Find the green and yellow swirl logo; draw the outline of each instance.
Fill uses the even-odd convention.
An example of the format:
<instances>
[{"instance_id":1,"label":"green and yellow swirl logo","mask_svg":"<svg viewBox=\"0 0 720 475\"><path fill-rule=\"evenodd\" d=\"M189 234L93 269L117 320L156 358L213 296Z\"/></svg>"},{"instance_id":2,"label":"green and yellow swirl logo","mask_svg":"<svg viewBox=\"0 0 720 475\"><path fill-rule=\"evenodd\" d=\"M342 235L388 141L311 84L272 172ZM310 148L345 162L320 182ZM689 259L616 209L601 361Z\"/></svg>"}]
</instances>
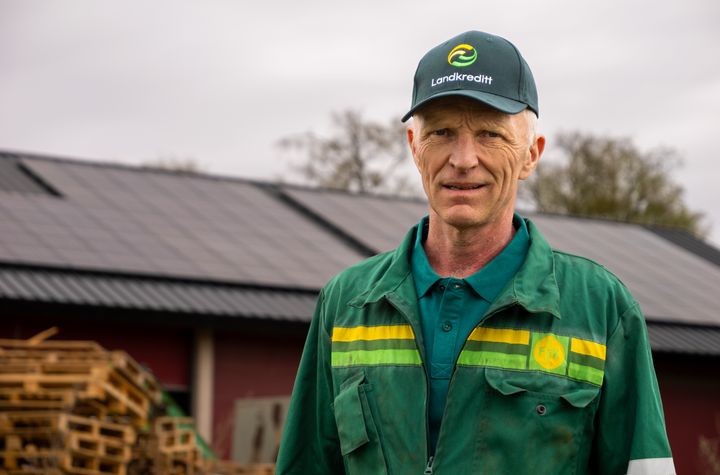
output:
<instances>
[{"instance_id":1,"label":"green and yellow swirl logo","mask_svg":"<svg viewBox=\"0 0 720 475\"><path fill-rule=\"evenodd\" d=\"M459 44L451 50L448 56L448 64L458 67L466 67L471 65L477 60L477 51L473 46L466 44Z\"/></svg>"}]
</instances>

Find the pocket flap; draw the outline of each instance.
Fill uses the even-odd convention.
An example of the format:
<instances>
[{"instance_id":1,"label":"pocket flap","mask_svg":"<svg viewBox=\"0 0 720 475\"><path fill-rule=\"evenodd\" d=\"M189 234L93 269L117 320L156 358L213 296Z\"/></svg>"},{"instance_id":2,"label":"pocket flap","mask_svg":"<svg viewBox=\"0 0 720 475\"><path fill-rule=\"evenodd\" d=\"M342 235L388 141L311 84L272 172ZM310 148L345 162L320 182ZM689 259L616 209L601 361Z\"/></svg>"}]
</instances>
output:
<instances>
[{"instance_id":1,"label":"pocket flap","mask_svg":"<svg viewBox=\"0 0 720 475\"><path fill-rule=\"evenodd\" d=\"M526 389L511 383L505 375L497 371L490 369L486 369L485 374L486 379L489 385L497 391L504 395L510 395L528 391Z\"/></svg>"},{"instance_id":2,"label":"pocket flap","mask_svg":"<svg viewBox=\"0 0 720 475\"><path fill-rule=\"evenodd\" d=\"M589 388L585 389L578 389L568 393L562 395L561 397L570 404L575 407L580 408L584 408L598 396L600 389L598 388Z\"/></svg>"},{"instance_id":3,"label":"pocket flap","mask_svg":"<svg viewBox=\"0 0 720 475\"><path fill-rule=\"evenodd\" d=\"M561 398L574 407L579 408L583 408L590 404L600 393L600 388L582 384L586 387L579 387L579 383L557 379L545 378L531 382L527 377L516 373L509 373L491 369L487 369L485 373L486 380L491 387L500 393L507 396L524 392L530 392L548 395L554 395Z\"/></svg>"},{"instance_id":4,"label":"pocket flap","mask_svg":"<svg viewBox=\"0 0 720 475\"><path fill-rule=\"evenodd\" d=\"M360 385L364 379L364 374L361 373L344 383L341 390L334 400L334 412L340 441L341 453L344 456L369 442L369 438L367 433L362 403L360 396Z\"/></svg>"}]
</instances>

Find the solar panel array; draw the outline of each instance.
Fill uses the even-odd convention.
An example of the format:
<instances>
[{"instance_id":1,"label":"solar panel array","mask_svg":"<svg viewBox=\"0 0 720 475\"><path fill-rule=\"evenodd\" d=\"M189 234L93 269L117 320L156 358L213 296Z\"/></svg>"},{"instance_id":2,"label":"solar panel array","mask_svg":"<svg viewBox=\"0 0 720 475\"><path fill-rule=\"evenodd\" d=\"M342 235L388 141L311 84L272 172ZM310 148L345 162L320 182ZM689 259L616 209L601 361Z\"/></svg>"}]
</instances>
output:
<instances>
[{"instance_id":1,"label":"solar panel array","mask_svg":"<svg viewBox=\"0 0 720 475\"><path fill-rule=\"evenodd\" d=\"M153 171L29 158L23 158L21 162L61 194L61 199L50 195L3 192L0 201L0 260L77 268L207 279L299 288L318 289L338 270L363 258L361 254L312 221L271 196L259 186L251 183Z\"/></svg>"},{"instance_id":2,"label":"solar panel array","mask_svg":"<svg viewBox=\"0 0 720 475\"><path fill-rule=\"evenodd\" d=\"M264 187L250 182L104 165L26 157L12 157L62 196L58 197L35 188L14 168L5 174L7 187L0 191L0 261L156 276L162 276L318 290L332 275L366 256L310 216L314 215L378 253L396 247L410 227L427 213L427 204L421 200L391 198L280 186L279 191L310 213L301 212L276 197ZM533 214L529 215L554 247L601 262L623 280L652 320L678 323L719 325L714 306L714 296L720 287L720 266L640 226L606 221ZM10 168L8 157L1 156L5 172Z\"/></svg>"},{"instance_id":3,"label":"solar panel array","mask_svg":"<svg viewBox=\"0 0 720 475\"><path fill-rule=\"evenodd\" d=\"M595 260L614 272L629 288L647 316L658 321L698 324L720 325L714 303L720 284L720 267L707 260L680 247L641 226L601 220L584 219L531 213L526 215L531 218L554 248ZM393 199L368 196L355 196L336 192L289 188L284 191L294 199L372 248L381 251L395 247L411 226L427 213L427 205L421 201Z\"/></svg>"}]
</instances>

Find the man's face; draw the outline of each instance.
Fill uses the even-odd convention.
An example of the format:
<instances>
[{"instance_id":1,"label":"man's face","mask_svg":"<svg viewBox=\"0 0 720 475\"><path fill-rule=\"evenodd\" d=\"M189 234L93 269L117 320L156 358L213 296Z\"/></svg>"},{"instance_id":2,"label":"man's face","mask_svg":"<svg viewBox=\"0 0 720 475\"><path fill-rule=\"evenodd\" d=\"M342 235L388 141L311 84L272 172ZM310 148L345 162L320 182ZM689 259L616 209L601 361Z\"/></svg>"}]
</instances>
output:
<instances>
[{"instance_id":1,"label":"man's face","mask_svg":"<svg viewBox=\"0 0 720 475\"><path fill-rule=\"evenodd\" d=\"M408 138L415 163L420 173L432 214L446 224L459 229L479 227L509 219L513 213L518 180L526 179L535 167L544 147L544 137L534 137L528 112L511 115L486 107L473 100L460 97L450 97L436 100L424 107L415 115L413 124L408 130Z\"/></svg>"}]
</instances>

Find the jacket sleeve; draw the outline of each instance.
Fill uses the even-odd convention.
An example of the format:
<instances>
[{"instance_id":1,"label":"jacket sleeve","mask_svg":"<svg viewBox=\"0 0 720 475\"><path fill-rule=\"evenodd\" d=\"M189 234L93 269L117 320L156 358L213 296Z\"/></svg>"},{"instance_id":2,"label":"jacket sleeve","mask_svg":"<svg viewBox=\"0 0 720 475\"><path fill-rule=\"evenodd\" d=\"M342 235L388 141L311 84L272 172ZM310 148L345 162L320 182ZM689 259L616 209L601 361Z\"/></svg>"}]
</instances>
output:
<instances>
[{"instance_id":1,"label":"jacket sleeve","mask_svg":"<svg viewBox=\"0 0 720 475\"><path fill-rule=\"evenodd\" d=\"M277 461L276 475L324 475L345 473L339 443L332 405L333 401L333 393L330 360L330 337L326 326L323 306L325 293L321 292L310 327L295 382Z\"/></svg>"},{"instance_id":2,"label":"jacket sleeve","mask_svg":"<svg viewBox=\"0 0 720 475\"><path fill-rule=\"evenodd\" d=\"M594 461L600 475L674 475L675 471L670 448L666 433L662 405L652 359L645 321L636 302L621 317L615 329L608 340L604 381L598 412L596 416L596 433L594 447Z\"/></svg>"}]
</instances>

